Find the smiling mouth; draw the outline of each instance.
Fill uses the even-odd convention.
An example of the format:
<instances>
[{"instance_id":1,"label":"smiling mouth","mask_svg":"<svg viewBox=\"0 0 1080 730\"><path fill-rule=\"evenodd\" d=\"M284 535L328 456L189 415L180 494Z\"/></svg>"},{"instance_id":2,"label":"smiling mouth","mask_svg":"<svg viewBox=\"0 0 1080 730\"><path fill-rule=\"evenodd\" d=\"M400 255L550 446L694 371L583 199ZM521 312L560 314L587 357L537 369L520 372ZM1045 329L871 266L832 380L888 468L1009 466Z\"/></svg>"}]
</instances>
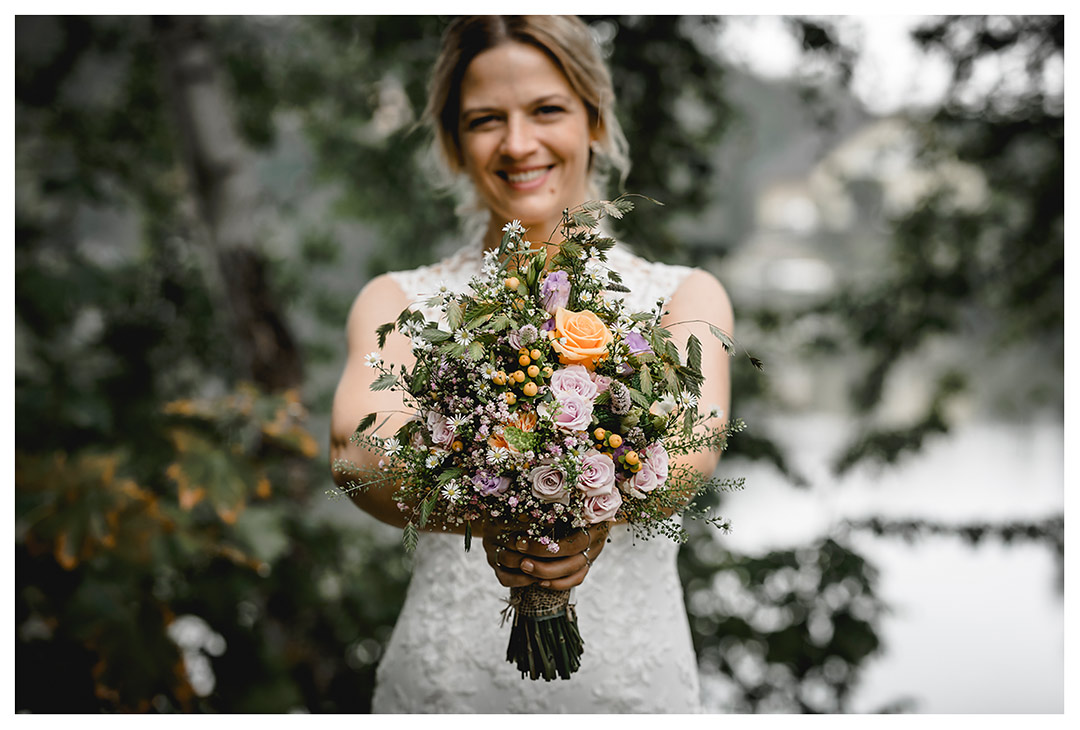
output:
<instances>
[{"instance_id":1,"label":"smiling mouth","mask_svg":"<svg viewBox=\"0 0 1080 730\"><path fill-rule=\"evenodd\" d=\"M502 179L512 184L525 184L537 180L555 166L553 165L537 168L527 171L510 173L506 171L498 171L496 174Z\"/></svg>"}]
</instances>

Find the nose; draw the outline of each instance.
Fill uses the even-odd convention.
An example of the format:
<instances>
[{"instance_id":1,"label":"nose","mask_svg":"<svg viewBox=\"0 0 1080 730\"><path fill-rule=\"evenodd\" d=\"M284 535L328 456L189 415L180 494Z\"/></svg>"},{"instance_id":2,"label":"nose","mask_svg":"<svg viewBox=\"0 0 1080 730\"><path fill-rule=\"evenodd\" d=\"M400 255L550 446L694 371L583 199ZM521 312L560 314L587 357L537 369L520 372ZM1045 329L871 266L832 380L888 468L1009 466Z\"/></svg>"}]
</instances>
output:
<instances>
[{"instance_id":1,"label":"nose","mask_svg":"<svg viewBox=\"0 0 1080 730\"><path fill-rule=\"evenodd\" d=\"M500 149L501 154L512 159L524 159L534 152L538 146L538 141L531 126L527 120L518 115L512 115L508 119Z\"/></svg>"}]
</instances>

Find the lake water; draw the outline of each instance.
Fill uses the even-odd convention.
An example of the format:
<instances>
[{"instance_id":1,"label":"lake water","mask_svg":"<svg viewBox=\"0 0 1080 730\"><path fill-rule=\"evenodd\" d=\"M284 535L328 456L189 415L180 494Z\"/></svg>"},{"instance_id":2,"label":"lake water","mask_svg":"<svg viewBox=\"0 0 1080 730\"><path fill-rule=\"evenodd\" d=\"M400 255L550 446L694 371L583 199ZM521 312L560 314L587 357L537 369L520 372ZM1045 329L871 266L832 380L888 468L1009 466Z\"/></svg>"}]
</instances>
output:
<instances>
[{"instance_id":1,"label":"lake water","mask_svg":"<svg viewBox=\"0 0 1080 730\"><path fill-rule=\"evenodd\" d=\"M954 537L925 537L909 543L897 537L853 536L853 545L881 570L880 593L892 609L881 625L885 651L870 661L852 702L855 710L868 713L903 697L915 700L915 711L926 713L1060 713L1064 711L1064 616L1059 567L1051 549L1039 543L1004 544L992 537L974 547ZM726 499L723 514L734 522L733 534L721 538L729 547L746 553L796 546L828 532L841 519L875 516L898 519L921 518L946 523L1033 520L1064 513L1064 425L1059 421L1041 421L1023 425L974 423L929 443L921 453L885 470L859 469L838 480L830 475L827 462L843 443L845 425L838 417L817 416L777 420L768 424L768 431L789 448L794 462L812 481L811 489L790 488L772 468L731 461L731 471L747 478L747 489Z\"/></svg>"}]
</instances>

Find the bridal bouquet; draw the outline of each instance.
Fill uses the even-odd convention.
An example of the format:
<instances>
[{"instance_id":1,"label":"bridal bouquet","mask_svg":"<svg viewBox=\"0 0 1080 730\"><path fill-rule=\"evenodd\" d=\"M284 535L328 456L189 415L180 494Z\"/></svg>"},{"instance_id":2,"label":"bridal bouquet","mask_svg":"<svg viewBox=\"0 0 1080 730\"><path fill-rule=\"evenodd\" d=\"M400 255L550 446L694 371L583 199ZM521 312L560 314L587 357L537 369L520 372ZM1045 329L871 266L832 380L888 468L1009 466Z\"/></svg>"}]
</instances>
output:
<instances>
[{"instance_id":1,"label":"bridal bouquet","mask_svg":"<svg viewBox=\"0 0 1080 730\"><path fill-rule=\"evenodd\" d=\"M629 291L605 262L614 240L597 232L603 216L621 217L634 206L625 196L613 201L593 201L563 215L564 242L548 251L531 249L517 220L506 225L499 250L486 253L481 273L471 279L467 292L439 291L425 303L442 314L438 323L409 308L377 330L380 349L394 329L412 338L414 366L385 364L377 351L367 356L367 364L380 373L370 388L399 390L415 416L392 435L379 437L376 413L364 417L352 439L381 454L378 469L366 470L342 462L351 475L350 490L388 483L397 484L396 501L407 518L403 543L412 550L420 529L436 519L441 526L463 528L468 551L474 523L527 534L557 554L560 540L578 529L605 529L615 522L627 522L645 537L658 533L685 540L683 528L669 516L689 512L696 519L706 511L687 503L698 491L741 488L742 480L719 480L672 463L672 456L703 450L724 450L729 435L743 428L742 421L721 422L716 411L703 413L697 408L702 377L700 340L689 336L684 360L662 323L663 301L647 312L628 311L619 293ZM507 657L525 676L566 679L578 668L583 647L568 592L532 586L511 589L510 610L515 613ZM734 347L729 335L709 325L729 353ZM726 529L720 517L709 522Z\"/></svg>"}]
</instances>

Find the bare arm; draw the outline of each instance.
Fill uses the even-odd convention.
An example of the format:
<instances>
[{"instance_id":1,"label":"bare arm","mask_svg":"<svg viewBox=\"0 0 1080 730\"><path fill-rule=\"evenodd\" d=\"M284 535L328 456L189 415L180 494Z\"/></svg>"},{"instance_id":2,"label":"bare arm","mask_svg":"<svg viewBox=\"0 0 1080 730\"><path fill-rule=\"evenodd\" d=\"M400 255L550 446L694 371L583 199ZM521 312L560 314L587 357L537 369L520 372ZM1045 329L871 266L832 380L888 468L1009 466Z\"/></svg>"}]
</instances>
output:
<instances>
[{"instance_id":1,"label":"bare arm","mask_svg":"<svg viewBox=\"0 0 1080 730\"><path fill-rule=\"evenodd\" d=\"M370 281L358 295L351 309L346 325L347 357L343 372L335 393L331 418L330 455L334 482L343 487L350 481L347 472L332 466L338 460L346 460L363 469L377 469L378 454L350 442L350 438L361 420L369 413L378 412L377 423L390 416L377 435L384 437L394 434L409 418L402 394L396 391L371 391L370 386L379 373L365 364L365 355L379 350L375 330L380 325L393 320L410 304L398 285L386 274ZM393 499L397 483L387 483L351 492L350 496L357 505L381 521L401 528L407 522ZM385 362L411 367L414 360L409 339L395 331L389 335L380 354Z\"/></svg>"},{"instance_id":2,"label":"bare arm","mask_svg":"<svg viewBox=\"0 0 1080 730\"><path fill-rule=\"evenodd\" d=\"M662 322L663 326L670 329L673 341L685 358L686 343L691 333L696 335L702 346L702 373L704 377L698 408L704 413L716 406L722 414L713 425L718 428L727 422L730 403L730 356L709 330L710 323L734 337L734 317L730 300L724 288L714 276L702 270L695 270L684 281L672 298ZM714 474L721 455L716 450L683 455L676 458L675 463L688 466L708 476Z\"/></svg>"}]
</instances>

